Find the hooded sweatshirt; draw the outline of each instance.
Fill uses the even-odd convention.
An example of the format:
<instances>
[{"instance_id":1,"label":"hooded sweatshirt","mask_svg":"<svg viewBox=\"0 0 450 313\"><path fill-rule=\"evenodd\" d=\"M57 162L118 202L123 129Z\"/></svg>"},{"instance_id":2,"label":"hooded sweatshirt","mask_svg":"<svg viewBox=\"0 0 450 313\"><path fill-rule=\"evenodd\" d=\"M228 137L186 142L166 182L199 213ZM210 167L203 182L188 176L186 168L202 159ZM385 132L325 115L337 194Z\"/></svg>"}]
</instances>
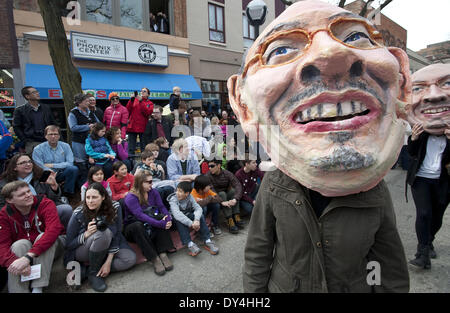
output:
<instances>
[{"instance_id":1,"label":"hooded sweatshirt","mask_svg":"<svg viewBox=\"0 0 450 313\"><path fill-rule=\"evenodd\" d=\"M191 194L185 199L180 201L177 197L175 193L169 195L167 199L170 205L170 209L171 213L175 220L189 227L194 223L187 215L194 213L194 220L200 220L202 215L203 211L199 204L195 200Z\"/></svg>"}]
</instances>

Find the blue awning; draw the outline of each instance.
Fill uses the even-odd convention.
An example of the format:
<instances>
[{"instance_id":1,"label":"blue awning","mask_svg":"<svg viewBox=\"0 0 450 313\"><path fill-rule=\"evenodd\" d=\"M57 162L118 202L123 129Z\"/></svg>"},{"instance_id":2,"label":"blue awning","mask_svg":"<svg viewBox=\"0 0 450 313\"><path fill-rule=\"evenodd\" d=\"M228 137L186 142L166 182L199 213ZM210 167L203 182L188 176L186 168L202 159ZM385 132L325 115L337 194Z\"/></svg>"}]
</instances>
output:
<instances>
[{"instance_id":1,"label":"blue awning","mask_svg":"<svg viewBox=\"0 0 450 313\"><path fill-rule=\"evenodd\" d=\"M110 92L118 92L120 97L125 99L132 97L135 90L139 91L144 87L148 87L151 93L150 99L158 100L169 99L173 86L179 86L182 92L182 98L186 100L202 99L202 94L201 90L193 76L189 75L171 74L165 74L142 72L128 72L81 68L78 69L82 77L82 88L84 92L90 92L96 95L97 99L107 99ZM26 64L26 74L25 85L34 87L39 91L41 99L58 99L62 98L62 93L53 66L48 65L30 64Z\"/></svg>"}]
</instances>

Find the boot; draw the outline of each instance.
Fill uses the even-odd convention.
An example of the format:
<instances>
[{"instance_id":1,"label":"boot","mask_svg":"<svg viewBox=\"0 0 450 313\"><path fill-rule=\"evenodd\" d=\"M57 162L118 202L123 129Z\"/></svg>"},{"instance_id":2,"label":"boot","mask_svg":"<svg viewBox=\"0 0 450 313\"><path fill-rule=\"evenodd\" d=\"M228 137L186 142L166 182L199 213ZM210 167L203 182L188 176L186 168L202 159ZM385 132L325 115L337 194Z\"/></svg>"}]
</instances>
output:
<instances>
[{"instance_id":1,"label":"boot","mask_svg":"<svg viewBox=\"0 0 450 313\"><path fill-rule=\"evenodd\" d=\"M103 292L107 289L107 285L105 283L103 278L98 276L97 275L105 260L108 250L102 250L104 251L97 252L89 251L89 259L88 276L88 280L90 285L94 290L99 292Z\"/></svg>"},{"instance_id":2,"label":"boot","mask_svg":"<svg viewBox=\"0 0 450 313\"><path fill-rule=\"evenodd\" d=\"M437 257L437 255L434 248L433 244L430 244L430 250L429 254L431 259L436 259Z\"/></svg>"},{"instance_id":3,"label":"boot","mask_svg":"<svg viewBox=\"0 0 450 313\"><path fill-rule=\"evenodd\" d=\"M234 214L234 220L235 224L239 229L243 229L245 224L241 219L240 216L240 214Z\"/></svg>"},{"instance_id":4,"label":"boot","mask_svg":"<svg viewBox=\"0 0 450 313\"><path fill-rule=\"evenodd\" d=\"M166 271L169 271L173 269L173 265L172 263L169 259L166 253L161 253L159 256L160 259Z\"/></svg>"},{"instance_id":5,"label":"boot","mask_svg":"<svg viewBox=\"0 0 450 313\"><path fill-rule=\"evenodd\" d=\"M154 270L157 275L161 276L165 274L166 272L165 268L160 258L157 255L152 261L152 262L154 266Z\"/></svg>"},{"instance_id":6,"label":"boot","mask_svg":"<svg viewBox=\"0 0 450 313\"><path fill-rule=\"evenodd\" d=\"M409 261L409 263L415 266L426 269L430 269L431 267L430 252L430 247L429 245L425 245L419 244L417 249L416 258L413 260Z\"/></svg>"},{"instance_id":7,"label":"boot","mask_svg":"<svg viewBox=\"0 0 450 313\"><path fill-rule=\"evenodd\" d=\"M236 226L232 217L228 217L227 219L227 223L229 228L230 233L235 234L239 233L238 232L238 227Z\"/></svg>"}]
</instances>

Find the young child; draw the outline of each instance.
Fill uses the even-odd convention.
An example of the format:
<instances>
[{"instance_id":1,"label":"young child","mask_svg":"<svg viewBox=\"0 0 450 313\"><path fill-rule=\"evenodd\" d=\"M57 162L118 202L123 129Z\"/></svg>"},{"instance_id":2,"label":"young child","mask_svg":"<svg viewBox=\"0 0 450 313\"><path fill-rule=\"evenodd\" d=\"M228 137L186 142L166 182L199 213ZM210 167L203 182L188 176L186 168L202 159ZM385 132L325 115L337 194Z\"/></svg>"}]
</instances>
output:
<instances>
[{"instance_id":1,"label":"young child","mask_svg":"<svg viewBox=\"0 0 450 313\"><path fill-rule=\"evenodd\" d=\"M183 181L178 184L176 192L168 197L171 213L176 223L182 244L187 246L189 251L188 254L192 256L198 255L201 251L199 247L193 242L190 236L190 228L200 232L200 236L205 242L204 248L209 251L212 255L216 255L219 251L218 247L210 240L210 233L205 221L205 219L202 213L203 211L199 204L194 199L191 194L192 189L191 182Z\"/></svg>"},{"instance_id":2,"label":"young child","mask_svg":"<svg viewBox=\"0 0 450 313\"><path fill-rule=\"evenodd\" d=\"M203 210L203 215L206 217L211 212L211 218L212 228L214 235L220 235L222 232L219 226L218 219L218 215L220 208L220 203L226 204L216 193L211 190L212 186L210 181L208 177L204 175L200 175L195 178L194 183L194 188L191 194L193 197L202 208Z\"/></svg>"},{"instance_id":3,"label":"young child","mask_svg":"<svg viewBox=\"0 0 450 313\"><path fill-rule=\"evenodd\" d=\"M112 200L118 201L126 196L131 189L133 185L134 181L134 177L132 174L128 173L126 164L120 161L118 161L113 164L112 168L114 174L107 181L109 185L112 192Z\"/></svg>"},{"instance_id":4,"label":"young child","mask_svg":"<svg viewBox=\"0 0 450 313\"><path fill-rule=\"evenodd\" d=\"M104 124L100 123L95 123L93 127L89 136L87 137L85 147L86 153L89 157L89 162L103 167L106 178L112 177L112 165L116 157L116 153L112 149L108 141L105 136L106 128Z\"/></svg>"},{"instance_id":5,"label":"young child","mask_svg":"<svg viewBox=\"0 0 450 313\"><path fill-rule=\"evenodd\" d=\"M136 174L140 171L145 170L150 172L153 178L154 183L165 179L165 174L164 170L162 166L155 163L155 157L152 151L145 150L144 151L141 155L141 159L142 163L138 164L136 170L135 174Z\"/></svg>"},{"instance_id":6,"label":"young child","mask_svg":"<svg viewBox=\"0 0 450 313\"><path fill-rule=\"evenodd\" d=\"M101 183L103 186L107 191L110 197L111 195L112 197L112 192L110 188L109 183L104 180L104 174L103 169L99 166L94 166L89 169L88 174L88 179L86 183L82 185L81 190L81 201L84 201L85 197L86 191L89 185L95 182Z\"/></svg>"}]
</instances>

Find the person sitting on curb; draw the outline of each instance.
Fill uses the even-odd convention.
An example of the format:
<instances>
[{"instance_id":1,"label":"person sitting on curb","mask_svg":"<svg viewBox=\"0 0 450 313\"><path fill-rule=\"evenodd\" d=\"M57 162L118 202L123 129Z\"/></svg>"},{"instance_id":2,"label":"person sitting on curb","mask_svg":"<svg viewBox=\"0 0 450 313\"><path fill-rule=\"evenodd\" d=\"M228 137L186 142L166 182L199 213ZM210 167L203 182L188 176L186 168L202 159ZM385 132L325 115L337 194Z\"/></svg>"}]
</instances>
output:
<instances>
[{"instance_id":1,"label":"person sitting on curb","mask_svg":"<svg viewBox=\"0 0 450 313\"><path fill-rule=\"evenodd\" d=\"M204 217L211 213L211 217L212 229L214 235L218 235L222 234L218 221L218 217L221 204L226 206L226 203L215 192L211 190L212 186L209 178L205 175L198 175L194 181L194 188L191 194L197 202L202 208Z\"/></svg>"},{"instance_id":2,"label":"person sitting on curb","mask_svg":"<svg viewBox=\"0 0 450 313\"><path fill-rule=\"evenodd\" d=\"M222 160L213 160L208 162L208 164L210 171L206 174L210 180L213 187L220 197L224 201L221 207L227 222L230 233L235 234L239 232L239 228L244 228L244 223L240 217L239 203L242 193L242 186L235 176L227 170L221 170Z\"/></svg>"},{"instance_id":3,"label":"person sitting on curb","mask_svg":"<svg viewBox=\"0 0 450 313\"><path fill-rule=\"evenodd\" d=\"M197 256L201 251L197 245L192 240L190 236L190 228L196 231L199 231L201 236L205 243L204 248L213 255L216 255L219 251L218 247L210 240L210 233L203 214L203 210L191 195L192 187L190 182L184 181L178 184L176 192L168 197L168 200L170 204L171 212L173 216L183 245L187 246L189 251L188 254L192 256Z\"/></svg>"},{"instance_id":4,"label":"person sitting on curb","mask_svg":"<svg viewBox=\"0 0 450 313\"><path fill-rule=\"evenodd\" d=\"M33 293L42 293L42 288L49 286L51 270L58 242L58 236L63 233L64 228L59 219L56 207L53 201L43 196L34 196L28 184L24 181L13 181L4 186L1 193L6 200L6 205L0 210L0 266L8 268L8 289L10 293L28 293L30 285ZM31 273L31 265L41 264L40 277L31 281L21 282L21 275L28 277Z\"/></svg>"},{"instance_id":5,"label":"person sitting on curb","mask_svg":"<svg viewBox=\"0 0 450 313\"><path fill-rule=\"evenodd\" d=\"M172 218L162 201L158 191L152 188L152 177L148 171L141 171L135 175L133 187L124 200L125 207L124 228L124 234L128 241L136 243L139 247L146 258L153 263L155 273L160 276L173 269L173 265L167 256L167 252L174 250L173 243L169 231L172 225ZM148 208L155 208L159 216L149 216Z\"/></svg>"},{"instance_id":6,"label":"person sitting on curb","mask_svg":"<svg viewBox=\"0 0 450 313\"><path fill-rule=\"evenodd\" d=\"M243 161L244 165L241 169L237 171L235 175L241 184L243 189L242 197L240 201L240 205L244 210L247 214L251 214L256 201L256 196L258 192L261 182L264 176L264 174L258 167L256 160L250 160L247 158Z\"/></svg>"},{"instance_id":7,"label":"person sitting on curb","mask_svg":"<svg viewBox=\"0 0 450 313\"><path fill-rule=\"evenodd\" d=\"M81 262L84 266L88 263L89 265L86 271L90 285L95 291L104 292L107 288L104 279L111 272L125 271L135 265L136 261L136 255L134 251L128 244L122 233L122 213L121 208L118 202L112 201L105 188L99 183L93 183L87 188L86 197L82 205L76 208L68 225L66 243L67 241L66 252L64 258L64 264L66 265L71 261L76 261Z\"/></svg>"}]
</instances>

